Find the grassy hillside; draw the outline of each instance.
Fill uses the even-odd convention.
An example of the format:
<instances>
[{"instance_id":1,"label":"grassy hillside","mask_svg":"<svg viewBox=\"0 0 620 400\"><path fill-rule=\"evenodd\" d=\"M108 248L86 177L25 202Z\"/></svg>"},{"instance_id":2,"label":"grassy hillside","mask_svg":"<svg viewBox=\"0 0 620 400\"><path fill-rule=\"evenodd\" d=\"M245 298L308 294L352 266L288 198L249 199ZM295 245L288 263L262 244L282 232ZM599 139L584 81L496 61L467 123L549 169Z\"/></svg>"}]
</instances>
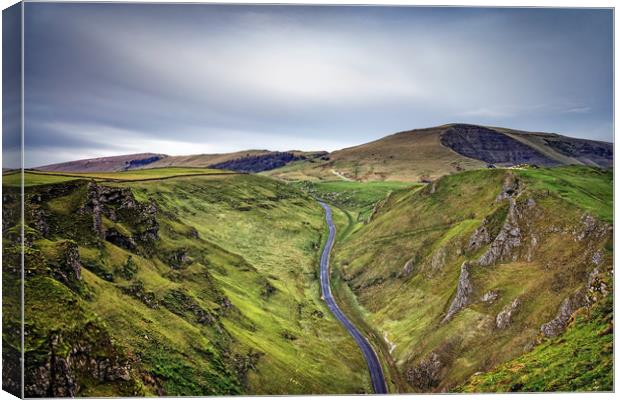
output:
<instances>
[{"instance_id":1,"label":"grassy hillside","mask_svg":"<svg viewBox=\"0 0 620 400\"><path fill-rule=\"evenodd\" d=\"M394 134L372 142L353 147L340 150L329 154L329 160L311 163L293 163L283 168L271 171L270 175L287 179L306 180L327 179L332 180L340 175L348 179L361 181L382 180L418 182L423 179L430 179L461 170L484 167L485 163L472 159L464 157L441 145L440 134L446 128L442 127L415 130Z\"/></svg>"},{"instance_id":2,"label":"grassy hillside","mask_svg":"<svg viewBox=\"0 0 620 400\"><path fill-rule=\"evenodd\" d=\"M336 206L356 221L361 222L367 220L371 215L377 204L388 196L393 192L406 188L420 187L422 185L406 182L383 182L379 181L367 182L359 182L338 180L336 181L300 181L291 183L313 197L322 199Z\"/></svg>"},{"instance_id":3,"label":"grassy hillside","mask_svg":"<svg viewBox=\"0 0 620 400\"><path fill-rule=\"evenodd\" d=\"M583 310L576 315L574 321L567 332L556 338L545 341L530 352L497 367L487 373L478 374L468 379L467 383L457 388L458 391L469 392L494 392L525 391L529 392L572 391L608 391L613 389L613 360L610 356L613 352L613 298L610 292L602 302L590 311Z\"/></svg>"},{"instance_id":4,"label":"grassy hillside","mask_svg":"<svg viewBox=\"0 0 620 400\"><path fill-rule=\"evenodd\" d=\"M371 390L364 362L356 345L321 302L315 264L323 235L323 214L318 204L295 189L271 179L248 175L178 177L173 179L119 183L78 180L31 186L26 189L27 272L26 289L26 394L31 396L68 395L194 395L227 394L363 393ZM8 333L3 338L6 348L16 347L19 341ZM12 254L11 242L4 240L5 254ZM9 202L7 210L17 205Z\"/></svg>"},{"instance_id":5,"label":"grassy hillside","mask_svg":"<svg viewBox=\"0 0 620 400\"><path fill-rule=\"evenodd\" d=\"M360 223L336 245L333 264L341 282L340 296L352 298L351 302L365 320L383 339L406 386L400 390L424 392L452 390L475 373L489 370L532 350L547 337L563 330L571 314L579 308L593 304L609 292L609 285L595 283L609 279L612 263L612 231L609 223L612 210L612 173L585 167L561 167L548 169L496 169L472 171L447 176L423 188L396 191L380 204L369 223ZM602 359L611 360L610 352L601 354ZM609 389L601 380L601 390ZM551 368L561 363L553 361Z\"/></svg>"},{"instance_id":6,"label":"grassy hillside","mask_svg":"<svg viewBox=\"0 0 620 400\"><path fill-rule=\"evenodd\" d=\"M266 174L289 180L331 180L338 179L360 181L402 181L417 182L431 180L445 175L462 171L483 168L490 164L505 166L512 166L526 163L547 166L575 164L597 166L608 168L613 166L613 145L608 143L577 139L549 133L534 133L507 129L464 124L448 124L435 127L401 132L367 143L333 152L322 158L295 162L271 171Z\"/></svg>"}]
</instances>

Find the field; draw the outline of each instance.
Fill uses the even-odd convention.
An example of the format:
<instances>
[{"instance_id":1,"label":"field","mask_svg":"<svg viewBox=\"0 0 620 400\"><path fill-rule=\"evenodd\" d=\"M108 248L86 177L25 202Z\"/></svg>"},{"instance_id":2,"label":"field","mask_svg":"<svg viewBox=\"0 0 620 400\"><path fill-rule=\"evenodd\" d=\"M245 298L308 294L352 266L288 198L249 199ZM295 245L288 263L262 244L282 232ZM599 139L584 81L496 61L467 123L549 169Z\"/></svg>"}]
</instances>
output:
<instances>
[{"instance_id":1,"label":"field","mask_svg":"<svg viewBox=\"0 0 620 400\"><path fill-rule=\"evenodd\" d=\"M60 172L32 171L26 171L24 174L24 180L25 186L32 186L56 183L79 179L93 179L97 181L136 181L168 179L173 177L235 174L235 172L214 169L185 167L166 167L160 168L134 170L119 172L96 172L80 173L72 172L68 173ZM3 174L3 184L9 186L19 186L21 183L20 173L16 172L7 174Z\"/></svg>"}]
</instances>

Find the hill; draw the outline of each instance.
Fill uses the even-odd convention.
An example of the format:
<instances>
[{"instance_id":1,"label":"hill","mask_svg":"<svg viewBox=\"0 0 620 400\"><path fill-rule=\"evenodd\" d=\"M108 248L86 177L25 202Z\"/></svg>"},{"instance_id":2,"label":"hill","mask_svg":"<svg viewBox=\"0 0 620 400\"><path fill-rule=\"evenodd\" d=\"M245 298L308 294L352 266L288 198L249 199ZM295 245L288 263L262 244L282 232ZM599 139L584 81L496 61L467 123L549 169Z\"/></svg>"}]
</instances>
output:
<instances>
[{"instance_id":1,"label":"hill","mask_svg":"<svg viewBox=\"0 0 620 400\"><path fill-rule=\"evenodd\" d=\"M145 170L150 179L111 181L143 171L131 171L95 176L98 181L48 174L27 174L30 185L25 188L26 290L25 396L97 396L255 394L362 393L371 390L363 359L355 343L322 303L315 268L325 230L321 206L295 188L261 176L243 174L168 176L172 168ZM5 179L3 216L3 321L6 329L3 336L6 365L19 360L19 267L20 263L19 186L10 186ZM19 369L3 368L5 388L14 391L20 380L9 375ZM154 171L160 179L153 180Z\"/></svg>"},{"instance_id":2,"label":"hill","mask_svg":"<svg viewBox=\"0 0 620 400\"><path fill-rule=\"evenodd\" d=\"M220 154L204 154L181 156L170 156L162 154L147 153L79 160L37 167L37 171L81 173L106 172L118 172L141 169L158 169L170 167L195 168L211 168L229 170L240 172L260 172L282 167L292 162L313 159L324 156L327 152L313 152L291 151L283 152L264 150L248 150L239 152Z\"/></svg>"},{"instance_id":3,"label":"hill","mask_svg":"<svg viewBox=\"0 0 620 400\"><path fill-rule=\"evenodd\" d=\"M609 302L612 295L613 244L612 209L612 172L584 166L547 168L486 169L449 175L423 187L394 188L386 198L376 203L369 218L366 205L350 201L348 196L332 196L341 210L336 217L340 234L333 257L335 292L350 313L355 313L386 361L393 385L406 392L541 390L612 390L612 358ZM340 191L333 184L329 190Z\"/></svg>"},{"instance_id":4,"label":"hill","mask_svg":"<svg viewBox=\"0 0 620 400\"><path fill-rule=\"evenodd\" d=\"M146 153L135 154L85 159L67 162L48 165L37 167L37 169L44 171L82 172L111 172L122 171L141 167L150 164L168 156L162 154Z\"/></svg>"},{"instance_id":5,"label":"hill","mask_svg":"<svg viewBox=\"0 0 620 400\"><path fill-rule=\"evenodd\" d=\"M486 167L490 164L500 166L512 166L522 164L535 164L541 166L566 165L588 165L608 168L613 166L613 144L573 138L555 134L535 133L506 129L463 124L449 124L436 127L400 132L372 142L330 153L327 160L312 160L294 163L268 172L269 175L289 180L346 179L361 181L382 180L405 181L421 181L434 179L447 174Z\"/></svg>"},{"instance_id":6,"label":"hill","mask_svg":"<svg viewBox=\"0 0 620 400\"><path fill-rule=\"evenodd\" d=\"M613 167L613 145L610 143L573 138L551 133L528 132L501 128L462 124L449 124L436 127L400 132L369 143L328 153L324 152L250 150L231 153L176 156L149 153L81 160L39 167L41 171L86 172L115 172L128 170L170 167L190 167L213 168L252 173L259 173L287 180L311 180L400 181L418 182L431 180L447 174L493 166L513 166L523 164L534 164L540 166L573 165L587 165L608 168Z\"/></svg>"}]
</instances>

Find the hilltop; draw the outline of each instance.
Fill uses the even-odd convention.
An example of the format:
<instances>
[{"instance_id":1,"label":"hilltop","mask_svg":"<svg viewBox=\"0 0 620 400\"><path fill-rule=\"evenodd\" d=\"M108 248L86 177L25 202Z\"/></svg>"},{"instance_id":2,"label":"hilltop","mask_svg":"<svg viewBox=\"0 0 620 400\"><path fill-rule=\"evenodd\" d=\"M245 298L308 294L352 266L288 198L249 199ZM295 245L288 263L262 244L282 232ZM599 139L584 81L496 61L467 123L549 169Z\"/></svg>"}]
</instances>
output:
<instances>
[{"instance_id":1,"label":"hilltop","mask_svg":"<svg viewBox=\"0 0 620 400\"><path fill-rule=\"evenodd\" d=\"M331 180L335 179L363 181L406 181L415 182L431 180L450 173L495 166L511 166L523 164L542 166L573 165L586 165L607 168L613 167L613 147L611 143L574 138L552 133L529 132L503 128L464 124L448 124L442 126L399 132L371 142L329 153L324 151L307 152L295 150L282 152L265 150L251 150L219 154L204 154L181 156L147 153L75 161L38 167L43 171L88 172L125 171L135 169L171 167L195 167L225 169L240 172L260 173L287 180Z\"/></svg>"},{"instance_id":2,"label":"hilltop","mask_svg":"<svg viewBox=\"0 0 620 400\"><path fill-rule=\"evenodd\" d=\"M608 168L613 165L613 145L609 143L573 138L556 134L529 132L464 124L449 124L436 127L400 132L369 143L332 152L323 160L313 160L289 164L282 168L270 171L269 175L292 180L327 180L337 178L364 181L381 180L404 181L421 181L434 179L447 174L490 166L512 166L522 164L535 164L539 166L570 165L587 165Z\"/></svg>"}]
</instances>

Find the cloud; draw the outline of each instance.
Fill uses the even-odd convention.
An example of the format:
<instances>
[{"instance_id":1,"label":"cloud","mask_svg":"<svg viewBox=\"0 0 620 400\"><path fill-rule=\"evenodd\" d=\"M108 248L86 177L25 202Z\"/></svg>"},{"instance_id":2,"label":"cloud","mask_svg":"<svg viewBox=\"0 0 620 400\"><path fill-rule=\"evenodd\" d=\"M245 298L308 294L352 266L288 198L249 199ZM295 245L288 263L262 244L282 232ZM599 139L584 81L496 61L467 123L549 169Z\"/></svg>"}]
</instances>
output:
<instances>
[{"instance_id":1,"label":"cloud","mask_svg":"<svg viewBox=\"0 0 620 400\"><path fill-rule=\"evenodd\" d=\"M401 130L441 124L460 118L476 123L589 135L610 139L612 130L592 129L612 123L611 13L607 10L498 9L252 6L35 3L28 5L26 19L26 146L54 151L33 153L28 159L31 165L85 157L94 154L119 154L123 152L225 152L247 148L300 149L332 149L357 144Z\"/></svg>"},{"instance_id":2,"label":"cloud","mask_svg":"<svg viewBox=\"0 0 620 400\"><path fill-rule=\"evenodd\" d=\"M587 113L591 112L591 107L576 107L568 109L567 109L561 112L566 113L576 113L580 114L583 113Z\"/></svg>"}]
</instances>

